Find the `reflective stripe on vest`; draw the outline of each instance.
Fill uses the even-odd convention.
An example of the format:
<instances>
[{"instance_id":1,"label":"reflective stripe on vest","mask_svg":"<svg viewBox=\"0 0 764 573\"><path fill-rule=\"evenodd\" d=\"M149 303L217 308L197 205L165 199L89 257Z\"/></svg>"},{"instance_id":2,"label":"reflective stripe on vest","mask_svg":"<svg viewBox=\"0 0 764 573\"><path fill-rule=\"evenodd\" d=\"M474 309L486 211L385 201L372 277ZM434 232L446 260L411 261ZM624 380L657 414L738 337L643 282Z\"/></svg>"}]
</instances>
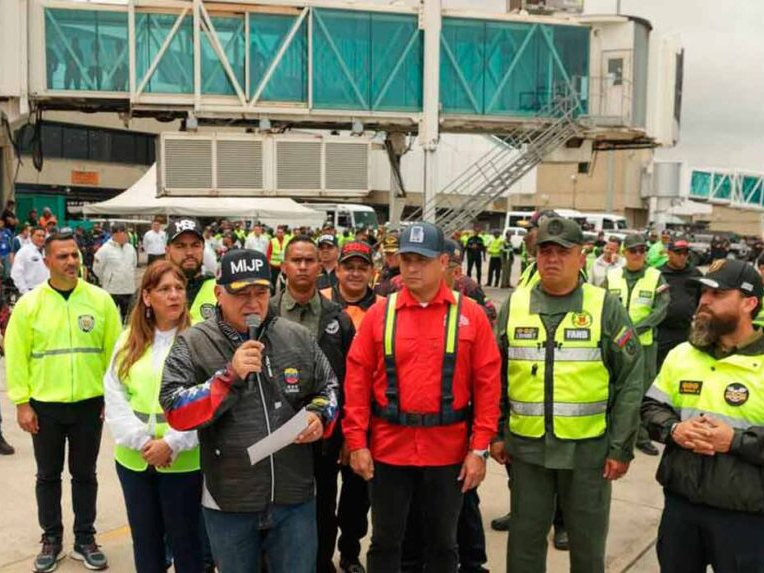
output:
<instances>
[{"instance_id":1,"label":"reflective stripe on vest","mask_svg":"<svg viewBox=\"0 0 764 573\"><path fill-rule=\"evenodd\" d=\"M199 323L213 316L217 302L214 292L215 279L209 278L203 283L194 300L189 310L192 325Z\"/></svg>"},{"instance_id":2,"label":"reflective stripe on vest","mask_svg":"<svg viewBox=\"0 0 764 573\"><path fill-rule=\"evenodd\" d=\"M712 356L693 347L688 343L682 343L669 353L659 374L646 396L670 405L679 413L683 421L704 414L718 419L737 429L745 430L753 426L764 426L764 394L760 390L764 374L764 356L735 354L717 360Z\"/></svg>"},{"instance_id":3,"label":"reflective stripe on vest","mask_svg":"<svg viewBox=\"0 0 764 573\"><path fill-rule=\"evenodd\" d=\"M582 312L568 312L555 330L554 345L547 348L547 332L539 315L530 313L531 288L517 288L511 297L507 323L508 362L507 379L510 412L509 428L512 433L520 436L537 438L543 436L547 429L547 415L551 417L551 427L555 436L564 439L583 439L599 437L605 433L607 425L606 417L609 401L609 373L603 362L600 346L601 338L601 323L606 293L603 289L585 283L581 286L583 293ZM554 384L551 404L547 403L545 378L548 356L551 361Z\"/></svg>"},{"instance_id":4,"label":"reflective stripe on vest","mask_svg":"<svg viewBox=\"0 0 764 573\"><path fill-rule=\"evenodd\" d=\"M631 296L629 296L627 281L624 277L623 268L621 267L607 271L608 290L619 295L621 301L627 310L634 325L638 323L649 315L653 308L656 292L660 278L660 271L652 267L646 267L644 276L637 280L632 289ZM642 346L650 346L653 342L653 329L649 329L638 336Z\"/></svg>"},{"instance_id":5,"label":"reflective stripe on vest","mask_svg":"<svg viewBox=\"0 0 764 573\"><path fill-rule=\"evenodd\" d=\"M123 383L127 390L130 405L136 417L148 426L148 432L156 438L161 438L169 428L158 400L161 383L163 365L170 348L168 346L159 368L155 370L151 353L151 347L147 348L139 360L132 365ZM155 468L159 473L180 473L200 470L200 464L199 447L192 450L179 452L174 462L168 468ZM118 463L128 469L138 472L144 471L149 467L140 452L121 445L115 445L115 458ZM120 348L127 340L130 331L126 331L121 337L117 344ZM115 371L119 366L115 364Z\"/></svg>"},{"instance_id":6,"label":"reflective stripe on vest","mask_svg":"<svg viewBox=\"0 0 764 573\"><path fill-rule=\"evenodd\" d=\"M440 412L436 413L413 413L400 411L397 370L395 360L397 300L399 293L392 293L387 299L383 339L387 386L385 392L388 404L384 408L375 402L372 405L372 413L390 423L398 425L428 427L447 425L461 422L468 419L470 411L469 407L453 410L453 383L458 343L458 333L461 302L461 295L454 291L455 304L448 304L445 332L445 348L442 371Z\"/></svg>"}]
</instances>

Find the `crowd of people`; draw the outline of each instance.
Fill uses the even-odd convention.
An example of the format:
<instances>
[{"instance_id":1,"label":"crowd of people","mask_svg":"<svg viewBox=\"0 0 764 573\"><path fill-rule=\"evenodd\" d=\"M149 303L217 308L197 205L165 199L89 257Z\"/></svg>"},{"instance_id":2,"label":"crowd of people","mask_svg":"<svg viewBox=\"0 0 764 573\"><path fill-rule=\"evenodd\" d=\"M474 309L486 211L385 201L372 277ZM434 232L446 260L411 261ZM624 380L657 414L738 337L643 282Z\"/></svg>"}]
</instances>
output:
<instances>
[{"instance_id":1,"label":"crowd of people","mask_svg":"<svg viewBox=\"0 0 764 573\"><path fill-rule=\"evenodd\" d=\"M42 546L33 571L52 572L64 554L60 480L67 452L72 483L74 548L70 555L94 571L108 567L108 559L96 541L96 466L104 423L114 439L114 461L128 515L136 571L192 573L335 572L335 551L343 573L484 572L488 566L478 493L490 457L507 468L512 511L492 521L494 529L509 530L505 570L517 573L545 571L549 530L556 548L570 551L571 571L604 572L612 483L627 474L636 449L659 456L653 440L666 445L657 478L667 495L656 550L664 572L757 571L764 559L764 474L764 409L760 391L764 362L761 268L737 260L714 260L705 276L688 261L689 242L680 234L654 244L639 234L588 242L577 222L543 210L531 218L515 288L498 311L482 291L481 262L489 259L488 282L509 285L513 252L509 237L472 231L448 237L435 225L419 221L395 231L340 233L328 225L319 230L253 227L227 221L206 228L189 216L155 222L141 240L116 223L93 254L92 272L102 286L89 283L78 231L35 225L29 239L48 274L25 290L13 309L4 338L9 399L15 404L18 424L31 435L37 468L36 493ZM256 455L255 443L296 426L291 444ZM136 291L136 242L150 258ZM364 557L360 543L371 529L371 543Z\"/></svg>"}]
</instances>

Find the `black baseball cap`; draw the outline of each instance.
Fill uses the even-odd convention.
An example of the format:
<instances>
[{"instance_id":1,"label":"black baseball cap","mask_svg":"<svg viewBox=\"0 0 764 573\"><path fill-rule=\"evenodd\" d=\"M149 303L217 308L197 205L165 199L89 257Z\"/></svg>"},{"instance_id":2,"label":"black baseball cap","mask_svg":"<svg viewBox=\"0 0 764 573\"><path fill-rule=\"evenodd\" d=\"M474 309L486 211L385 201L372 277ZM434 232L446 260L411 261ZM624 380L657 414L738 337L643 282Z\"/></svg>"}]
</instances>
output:
<instances>
[{"instance_id":1,"label":"black baseball cap","mask_svg":"<svg viewBox=\"0 0 764 573\"><path fill-rule=\"evenodd\" d=\"M584 241L583 233L579 224L570 219L559 217L548 217L542 219L538 229L537 244L554 243L569 249L575 245L582 245Z\"/></svg>"},{"instance_id":2,"label":"black baseball cap","mask_svg":"<svg viewBox=\"0 0 764 573\"><path fill-rule=\"evenodd\" d=\"M645 236L640 233L635 233L629 235L625 237L623 244L624 248L628 250L634 248L641 246L646 247L647 245L647 240Z\"/></svg>"},{"instance_id":3,"label":"black baseball cap","mask_svg":"<svg viewBox=\"0 0 764 573\"><path fill-rule=\"evenodd\" d=\"M318 242L319 246L323 244L329 244L333 246L338 246L338 240L336 236L329 234L324 234L319 237Z\"/></svg>"},{"instance_id":4,"label":"black baseball cap","mask_svg":"<svg viewBox=\"0 0 764 573\"><path fill-rule=\"evenodd\" d=\"M452 263L461 264L463 259L463 252L462 245L456 241L452 239L446 239L445 244L445 251L449 256L449 262Z\"/></svg>"},{"instance_id":5,"label":"black baseball cap","mask_svg":"<svg viewBox=\"0 0 764 573\"><path fill-rule=\"evenodd\" d=\"M370 264L373 264L373 254L371 246L367 243L362 241L352 241L343 245L338 262L342 263L353 258L360 258Z\"/></svg>"},{"instance_id":6,"label":"black baseball cap","mask_svg":"<svg viewBox=\"0 0 764 573\"><path fill-rule=\"evenodd\" d=\"M713 262L705 276L690 280L715 290L740 290L745 296L760 299L764 293L764 287L761 277L755 268L746 262L732 259L719 259Z\"/></svg>"},{"instance_id":7,"label":"black baseball cap","mask_svg":"<svg viewBox=\"0 0 764 573\"><path fill-rule=\"evenodd\" d=\"M433 259L445 252L445 238L442 230L434 224L426 222L415 222L405 228L401 234L399 241L399 254L411 253L418 254L424 257Z\"/></svg>"},{"instance_id":8,"label":"black baseball cap","mask_svg":"<svg viewBox=\"0 0 764 573\"><path fill-rule=\"evenodd\" d=\"M270 266L265 255L259 251L247 249L236 249L227 252L221 259L216 284L224 286L229 293L233 294L250 285L271 286L271 273Z\"/></svg>"},{"instance_id":9,"label":"black baseball cap","mask_svg":"<svg viewBox=\"0 0 764 573\"><path fill-rule=\"evenodd\" d=\"M203 240L203 228L195 218L187 217L177 217L169 220L167 230L169 242L173 241L182 234L188 232L193 233Z\"/></svg>"}]
</instances>

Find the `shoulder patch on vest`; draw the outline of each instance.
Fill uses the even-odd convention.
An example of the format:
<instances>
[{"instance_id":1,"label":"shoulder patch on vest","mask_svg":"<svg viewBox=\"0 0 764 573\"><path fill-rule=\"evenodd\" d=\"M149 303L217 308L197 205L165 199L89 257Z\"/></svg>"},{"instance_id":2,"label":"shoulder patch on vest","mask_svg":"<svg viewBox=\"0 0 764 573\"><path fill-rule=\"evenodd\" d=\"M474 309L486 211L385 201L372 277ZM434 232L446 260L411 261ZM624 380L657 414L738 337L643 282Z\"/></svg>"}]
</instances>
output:
<instances>
[{"instance_id":1,"label":"shoulder patch on vest","mask_svg":"<svg viewBox=\"0 0 764 573\"><path fill-rule=\"evenodd\" d=\"M679 383L679 393L687 395L700 395L701 393L703 383L702 381L688 380L681 380Z\"/></svg>"},{"instance_id":2,"label":"shoulder patch on vest","mask_svg":"<svg viewBox=\"0 0 764 573\"><path fill-rule=\"evenodd\" d=\"M537 340L539 336L539 328L535 327L519 327L514 329L514 334L513 338L516 340Z\"/></svg>"},{"instance_id":3,"label":"shoulder patch on vest","mask_svg":"<svg viewBox=\"0 0 764 573\"><path fill-rule=\"evenodd\" d=\"M724 398L727 404L731 406L740 406L747 402L750 396L749 391L745 385L738 383L730 383L725 389L724 394Z\"/></svg>"},{"instance_id":4,"label":"shoulder patch on vest","mask_svg":"<svg viewBox=\"0 0 764 573\"><path fill-rule=\"evenodd\" d=\"M591 333L590 329L586 328L577 328L573 329L569 328L564 328L564 340L569 341L589 341L591 338Z\"/></svg>"},{"instance_id":5,"label":"shoulder patch on vest","mask_svg":"<svg viewBox=\"0 0 764 573\"><path fill-rule=\"evenodd\" d=\"M200 314L202 318L206 320L214 316L215 310L215 305L207 303L200 305Z\"/></svg>"}]
</instances>

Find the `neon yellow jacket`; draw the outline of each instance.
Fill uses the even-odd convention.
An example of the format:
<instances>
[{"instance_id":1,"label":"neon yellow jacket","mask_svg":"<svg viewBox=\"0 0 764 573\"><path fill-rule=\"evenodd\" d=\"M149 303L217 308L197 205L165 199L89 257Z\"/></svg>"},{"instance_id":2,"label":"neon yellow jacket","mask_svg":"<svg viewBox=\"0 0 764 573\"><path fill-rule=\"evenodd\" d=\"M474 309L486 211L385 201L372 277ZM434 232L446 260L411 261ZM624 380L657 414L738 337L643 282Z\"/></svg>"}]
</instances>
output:
<instances>
[{"instance_id":1,"label":"neon yellow jacket","mask_svg":"<svg viewBox=\"0 0 764 573\"><path fill-rule=\"evenodd\" d=\"M103 376L109 365L113 348L122 330L119 313L110 295L106 291L79 279L67 301L46 282L40 285L19 299L10 318L5 337L6 368L9 399L16 404L27 403L31 398L45 402L76 402L103 395Z\"/></svg>"}]
</instances>

